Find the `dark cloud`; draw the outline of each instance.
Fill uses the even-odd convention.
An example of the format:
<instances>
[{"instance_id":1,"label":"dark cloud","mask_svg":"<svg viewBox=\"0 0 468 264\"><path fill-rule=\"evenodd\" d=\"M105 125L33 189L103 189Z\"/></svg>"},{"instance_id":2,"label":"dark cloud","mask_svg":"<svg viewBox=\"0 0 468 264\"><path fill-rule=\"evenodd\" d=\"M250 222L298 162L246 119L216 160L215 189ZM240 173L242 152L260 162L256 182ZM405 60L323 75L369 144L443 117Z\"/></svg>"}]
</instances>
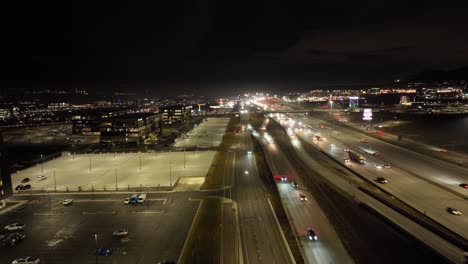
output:
<instances>
[{"instance_id":1,"label":"dark cloud","mask_svg":"<svg viewBox=\"0 0 468 264\"><path fill-rule=\"evenodd\" d=\"M192 84L240 83L244 85L254 83L265 85L273 83L310 83L328 85L338 82L349 83L376 81L384 81L430 68L449 69L467 65L468 27L465 17L466 3L449 1L436 5L420 1L311 1L306 4L265 1L212 1L155 1L148 4L115 1L108 3L96 2L90 5L80 1L62 1L60 6L35 1L28 4L11 2L3 8L8 11L2 21L5 28L3 34L7 48L2 63L6 77L1 81L5 84L53 85L60 86L81 85L114 87L124 84L128 87L156 87L160 84L188 87Z\"/></svg>"}]
</instances>

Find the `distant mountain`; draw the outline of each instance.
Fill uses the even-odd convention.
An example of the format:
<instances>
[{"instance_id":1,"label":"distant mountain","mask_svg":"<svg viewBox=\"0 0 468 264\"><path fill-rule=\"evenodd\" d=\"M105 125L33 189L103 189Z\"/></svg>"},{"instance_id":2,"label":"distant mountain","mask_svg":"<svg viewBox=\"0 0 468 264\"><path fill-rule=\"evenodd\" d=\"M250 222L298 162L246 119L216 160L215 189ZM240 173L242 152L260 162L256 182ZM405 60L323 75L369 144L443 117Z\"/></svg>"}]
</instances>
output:
<instances>
[{"instance_id":1,"label":"distant mountain","mask_svg":"<svg viewBox=\"0 0 468 264\"><path fill-rule=\"evenodd\" d=\"M409 76L409 80L414 81L431 81L452 80L468 80L468 65L467 67L463 67L458 69L446 71L442 70L430 70L421 72L421 73Z\"/></svg>"}]
</instances>

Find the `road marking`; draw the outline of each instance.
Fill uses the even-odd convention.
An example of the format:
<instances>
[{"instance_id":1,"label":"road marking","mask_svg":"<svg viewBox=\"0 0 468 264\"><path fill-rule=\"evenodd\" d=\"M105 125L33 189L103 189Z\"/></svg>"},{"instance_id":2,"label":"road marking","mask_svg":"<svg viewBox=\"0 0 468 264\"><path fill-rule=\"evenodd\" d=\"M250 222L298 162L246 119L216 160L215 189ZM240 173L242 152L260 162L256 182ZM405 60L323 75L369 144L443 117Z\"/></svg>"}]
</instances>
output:
<instances>
[{"instance_id":1,"label":"road marking","mask_svg":"<svg viewBox=\"0 0 468 264\"><path fill-rule=\"evenodd\" d=\"M63 212L46 212L42 213L34 213L34 215L43 216L49 216L62 215L65 213Z\"/></svg>"},{"instance_id":2,"label":"road marking","mask_svg":"<svg viewBox=\"0 0 468 264\"><path fill-rule=\"evenodd\" d=\"M86 211L81 214L87 215L91 215L104 214L115 214L115 211L108 212L102 211L94 211L88 212L90 211Z\"/></svg>"},{"instance_id":3,"label":"road marking","mask_svg":"<svg viewBox=\"0 0 468 264\"><path fill-rule=\"evenodd\" d=\"M154 213L155 214L164 213L164 211L162 210L146 210L142 211L132 211L132 213L137 214L150 214Z\"/></svg>"}]
</instances>

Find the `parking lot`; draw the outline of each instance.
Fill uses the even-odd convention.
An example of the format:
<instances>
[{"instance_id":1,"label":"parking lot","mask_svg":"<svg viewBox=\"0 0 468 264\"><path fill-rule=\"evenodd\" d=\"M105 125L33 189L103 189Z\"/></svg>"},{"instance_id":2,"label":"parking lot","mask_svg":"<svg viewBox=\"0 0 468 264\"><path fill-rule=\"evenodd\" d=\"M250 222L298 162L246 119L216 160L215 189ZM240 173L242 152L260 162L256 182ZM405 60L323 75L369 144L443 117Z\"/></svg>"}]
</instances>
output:
<instances>
[{"instance_id":1,"label":"parking lot","mask_svg":"<svg viewBox=\"0 0 468 264\"><path fill-rule=\"evenodd\" d=\"M49 207L49 196L33 196L30 200L14 210L0 216L0 227L16 222L27 224L24 230L26 238L17 245L1 247L0 264L9 264L14 259L24 256L41 257L41 263L75 263L79 264L92 263L156 263L164 260L177 261L183 246L199 204L195 201L188 201L188 197L180 193L162 195L156 194L149 194L149 206L146 201L143 205L124 205L123 200L131 194L86 195L62 196L54 195L50 196L50 211ZM96 257L94 253L99 247L110 247L113 251L110 256L102 256ZM112 233L122 228L129 230L129 235L124 239L113 238ZM74 198L74 203L69 206L63 206L61 201L66 198Z\"/></svg>"},{"instance_id":2,"label":"parking lot","mask_svg":"<svg viewBox=\"0 0 468 264\"><path fill-rule=\"evenodd\" d=\"M210 117L208 120L201 123L191 131L186 134L185 137L180 137L174 146L182 148L192 147L205 148L211 147L215 147L220 145L226 129L229 122L230 118L214 118Z\"/></svg>"},{"instance_id":3,"label":"parking lot","mask_svg":"<svg viewBox=\"0 0 468 264\"><path fill-rule=\"evenodd\" d=\"M31 190L58 191L116 190L114 189L124 190L135 187L173 186L180 177L205 177L215 155L216 151L186 151L184 152L126 153L80 154L81 155L66 154L61 157L12 174L13 187L18 186L24 178L30 178L30 182L22 183L31 185ZM39 175L48 177L44 180L36 180Z\"/></svg>"}]
</instances>

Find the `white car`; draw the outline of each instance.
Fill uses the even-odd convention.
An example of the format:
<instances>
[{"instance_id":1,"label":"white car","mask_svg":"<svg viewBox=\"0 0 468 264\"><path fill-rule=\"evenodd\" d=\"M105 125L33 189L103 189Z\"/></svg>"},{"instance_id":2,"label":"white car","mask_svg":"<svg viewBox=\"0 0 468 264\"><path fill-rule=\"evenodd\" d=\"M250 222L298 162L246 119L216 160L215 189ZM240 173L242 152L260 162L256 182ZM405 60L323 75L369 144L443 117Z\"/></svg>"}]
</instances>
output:
<instances>
[{"instance_id":1,"label":"white car","mask_svg":"<svg viewBox=\"0 0 468 264\"><path fill-rule=\"evenodd\" d=\"M127 229L120 229L118 230L113 232L113 236L119 237L123 237L128 235L129 233Z\"/></svg>"},{"instance_id":2,"label":"white car","mask_svg":"<svg viewBox=\"0 0 468 264\"><path fill-rule=\"evenodd\" d=\"M13 260L12 263L13 264L35 264L40 263L40 259L38 258L31 257L27 256L28 257L22 257L18 259Z\"/></svg>"},{"instance_id":3,"label":"white car","mask_svg":"<svg viewBox=\"0 0 468 264\"><path fill-rule=\"evenodd\" d=\"M330 143L331 147L335 147L336 145L332 143L331 145Z\"/></svg>"},{"instance_id":4,"label":"white car","mask_svg":"<svg viewBox=\"0 0 468 264\"><path fill-rule=\"evenodd\" d=\"M375 166L377 169L381 169L382 167L383 166L379 164L375 164Z\"/></svg>"},{"instance_id":5,"label":"white car","mask_svg":"<svg viewBox=\"0 0 468 264\"><path fill-rule=\"evenodd\" d=\"M47 179L47 177L43 175L40 175L39 177L38 175L36 179L39 181L41 181Z\"/></svg>"},{"instance_id":6,"label":"white car","mask_svg":"<svg viewBox=\"0 0 468 264\"><path fill-rule=\"evenodd\" d=\"M66 199L63 201L63 205L65 206L70 205L73 203L73 199Z\"/></svg>"},{"instance_id":7,"label":"white car","mask_svg":"<svg viewBox=\"0 0 468 264\"><path fill-rule=\"evenodd\" d=\"M124 203L125 204L129 204L129 199L131 198L125 198Z\"/></svg>"},{"instance_id":8,"label":"white car","mask_svg":"<svg viewBox=\"0 0 468 264\"><path fill-rule=\"evenodd\" d=\"M15 231L22 230L24 229L26 225L25 224L17 223L12 223L12 224L5 226L4 229L10 231Z\"/></svg>"}]
</instances>

